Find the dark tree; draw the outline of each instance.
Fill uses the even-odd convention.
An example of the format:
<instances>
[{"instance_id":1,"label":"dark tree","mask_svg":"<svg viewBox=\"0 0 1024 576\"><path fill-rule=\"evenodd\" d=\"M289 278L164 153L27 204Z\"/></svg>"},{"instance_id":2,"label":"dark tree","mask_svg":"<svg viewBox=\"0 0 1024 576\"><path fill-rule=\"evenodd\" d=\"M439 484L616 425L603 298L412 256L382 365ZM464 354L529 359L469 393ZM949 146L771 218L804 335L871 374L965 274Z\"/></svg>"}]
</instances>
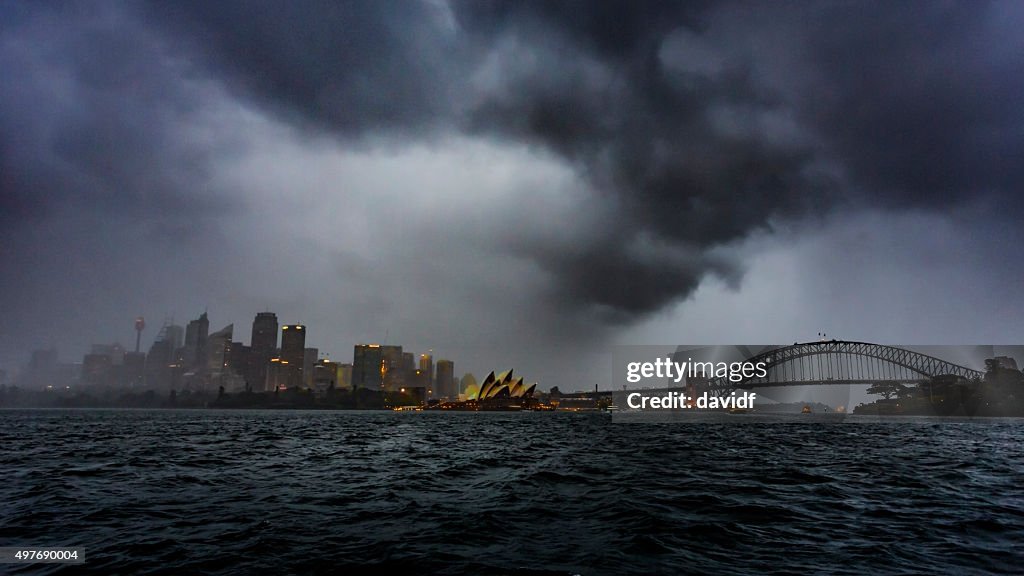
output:
<instances>
[{"instance_id":1,"label":"dark tree","mask_svg":"<svg viewBox=\"0 0 1024 576\"><path fill-rule=\"evenodd\" d=\"M868 394L874 394L881 395L885 400L889 400L894 397L898 397L905 396L908 392L906 387L897 382L876 382L871 385L867 391Z\"/></svg>"}]
</instances>

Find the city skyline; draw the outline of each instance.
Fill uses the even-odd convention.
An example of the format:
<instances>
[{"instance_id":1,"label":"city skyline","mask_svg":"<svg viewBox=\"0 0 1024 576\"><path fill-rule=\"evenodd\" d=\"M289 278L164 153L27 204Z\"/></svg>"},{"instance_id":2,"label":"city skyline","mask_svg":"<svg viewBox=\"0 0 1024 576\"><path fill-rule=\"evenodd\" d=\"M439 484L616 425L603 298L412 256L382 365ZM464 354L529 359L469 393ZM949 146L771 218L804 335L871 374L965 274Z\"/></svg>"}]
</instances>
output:
<instances>
[{"instance_id":1,"label":"city skyline","mask_svg":"<svg viewBox=\"0 0 1024 576\"><path fill-rule=\"evenodd\" d=\"M1024 476L1024 224L1024 1L1002 0L642 0L110 0L4 0L0 5L0 362L2 565L16 572L220 574L503 574L1018 573L1023 565L1024 503L1017 477Z\"/></svg>"},{"instance_id":2,"label":"city skyline","mask_svg":"<svg viewBox=\"0 0 1024 576\"><path fill-rule=\"evenodd\" d=\"M35 349L13 373L5 373L0 383L27 385L31 390L74 383L76 387L166 392L193 389L209 392L221 386L228 392L268 392L276 389L303 388L314 389L314 368L330 364L339 369L347 367L348 374L344 384L331 377L333 387L399 391L407 388L423 388L434 396L454 398L460 393L452 359L439 358L436 372L433 363L434 349L419 354L419 366L415 365L413 353L403 354L403 346L390 343L357 343L348 347L355 352L350 356L323 351L305 341L306 326L299 323L281 324L279 345L276 313L269 311L255 313L249 343L233 337L234 322L211 334L209 330L210 322L208 309L184 326L165 320L144 352L139 341L146 322L140 315L134 319L138 349L132 352L118 341L92 342L88 354L68 361L54 348ZM182 374L195 371L205 380L198 385L180 380ZM131 375L111 373L111 367L137 364ZM376 359L368 364L362 361L360 351L368 348L377 351ZM163 373L168 368L177 368L176 381L172 382ZM376 379L362 374L372 364ZM398 358L391 358L380 351L396 351ZM102 361L100 365L90 368L90 361ZM44 376L45 384L35 381Z\"/></svg>"},{"instance_id":3,"label":"city skyline","mask_svg":"<svg viewBox=\"0 0 1024 576\"><path fill-rule=\"evenodd\" d=\"M0 57L9 80L0 86L0 298L5 316L0 336L0 370L14 371L33 350L53 346L74 359L111 337L131 345L133 317L147 317L149 336L164 317L208 308L235 322L257 310L274 310L282 320L307 323L314 342L403 342L418 351L435 347L475 371L513 365L546 385L581 388L612 383L603 354L609 345L809 340L822 330L841 339L914 343L1021 342L1024 270L1017 262L1024 231L1019 224L1024 148L1019 107L1024 89L1024 52L1018 32L1024 12L1018 3L751 5L731 2L582 4L425 2L251 7L248 3L9 4L0 27Z\"/></svg>"}]
</instances>

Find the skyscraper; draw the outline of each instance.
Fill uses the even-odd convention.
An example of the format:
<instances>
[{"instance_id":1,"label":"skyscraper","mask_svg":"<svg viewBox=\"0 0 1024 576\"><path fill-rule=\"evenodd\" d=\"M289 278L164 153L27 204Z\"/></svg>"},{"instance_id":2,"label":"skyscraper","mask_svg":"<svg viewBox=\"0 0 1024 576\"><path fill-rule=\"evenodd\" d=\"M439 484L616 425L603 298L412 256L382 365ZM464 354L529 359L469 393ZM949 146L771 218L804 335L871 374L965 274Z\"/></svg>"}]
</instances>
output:
<instances>
[{"instance_id":1,"label":"skyscraper","mask_svg":"<svg viewBox=\"0 0 1024 576\"><path fill-rule=\"evenodd\" d=\"M81 380L84 384L94 387L102 385L110 385L110 376L112 369L111 356L104 354L86 354L83 359L81 373Z\"/></svg>"},{"instance_id":2,"label":"skyscraper","mask_svg":"<svg viewBox=\"0 0 1024 576\"><path fill-rule=\"evenodd\" d=\"M338 388L349 390L352 388L352 378L353 368L352 364L343 363L338 365L338 371L337 382Z\"/></svg>"},{"instance_id":3,"label":"skyscraper","mask_svg":"<svg viewBox=\"0 0 1024 576\"><path fill-rule=\"evenodd\" d=\"M186 327L184 348L182 357L185 370L198 370L204 368L207 358L206 351L206 347L209 330L209 322L206 311L198 319L190 321Z\"/></svg>"},{"instance_id":4,"label":"skyscraper","mask_svg":"<svg viewBox=\"0 0 1024 576\"><path fill-rule=\"evenodd\" d=\"M152 390L166 391L173 388L175 373L180 371L180 366L177 366L175 353L182 346L183 330L181 326L165 324L152 344L146 357L145 374L145 387Z\"/></svg>"},{"instance_id":5,"label":"skyscraper","mask_svg":"<svg viewBox=\"0 0 1024 576\"><path fill-rule=\"evenodd\" d=\"M233 336L233 323L208 336L207 343L206 371L210 378L210 383L215 387L225 384L231 352L231 344Z\"/></svg>"},{"instance_id":6,"label":"skyscraper","mask_svg":"<svg viewBox=\"0 0 1024 576\"><path fill-rule=\"evenodd\" d=\"M254 350L261 350L272 351L277 348L277 339L278 321L275 313L271 312L262 312L257 313L252 324L252 330L250 347Z\"/></svg>"},{"instance_id":7,"label":"skyscraper","mask_svg":"<svg viewBox=\"0 0 1024 576\"><path fill-rule=\"evenodd\" d=\"M303 386L307 388L313 388L314 380L314 376L313 371L319 357L319 352L318 348L305 348L303 360Z\"/></svg>"},{"instance_id":8,"label":"skyscraper","mask_svg":"<svg viewBox=\"0 0 1024 576\"><path fill-rule=\"evenodd\" d=\"M303 382L303 368L305 357L305 326L300 324L282 326L281 341L281 352L280 356L282 363L286 363L288 374L288 388L302 387Z\"/></svg>"},{"instance_id":9,"label":"skyscraper","mask_svg":"<svg viewBox=\"0 0 1024 576\"><path fill-rule=\"evenodd\" d=\"M441 359L437 361L436 370L434 396L439 397L447 398L451 400L457 400L458 395L454 381L454 363L449 360Z\"/></svg>"},{"instance_id":10,"label":"skyscraper","mask_svg":"<svg viewBox=\"0 0 1024 576\"><path fill-rule=\"evenodd\" d=\"M248 389L249 383L248 377L250 352L250 347L239 341L233 341L231 344L228 366L231 373L239 379L239 389L244 390ZM258 389L262 390L262 386Z\"/></svg>"},{"instance_id":11,"label":"skyscraper","mask_svg":"<svg viewBox=\"0 0 1024 576\"><path fill-rule=\"evenodd\" d=\"M36 350L32 352L27 377L27 382L34 387L42 387L55 384L55 375L57 371L58 359L56 348L51 348L47 350Z\"/></svg>"},{"instance_id":12,"label":"skyscraper","mask_svg":"<svg viewBox=\"0 0 1024 576\"><path fill-rule=\"evenodd\" d=\"M266 383L267 367L271 358L276 356L278 323L276 314L269 312L262 312L257 314L253 322L250 348L246 363L245 378L248 385L255 390L263 390Z\"/></svg>"},{"instance_id":13,"label":"skyscraper","mask_svg":"<svg viewBox=\"0 0 1024 576\"><path fill-rule=\"evenodd\" d=\"M170 344L172 352L183 345L184 339L184 328L179 325L165 323L158 338L161 338Z\"/></svg>"},{"instance_id":14,"label":"skyscraper","mask_svg":"<svg viewBox=\"0 0 1024 576\"><path fill-rule=\"evenodd\" d=\"M403 369L402 363L403 353L402 346L384 345L380 347L382 363L382 385L385 390L399 390L404 384L407 371Z\"/></svg>"},{"instance_id":15,"label":"skyscraper","mask_svg":"<svg viewBox=\"0 0 1024 576\"><path fill-rule=\"evenodd\" d=\"M121 378L123 385L132 388L142 388L145 381L145 372L146 354L139 352L128 352L124 355L122 367Z\"/></svg>"},{"instance_id":16,"label":"skyscraper","mask_svg":"<svg viewBox=\"0 0 1024 576\"><path fill-rule=\"evenodd\" d=\"M419 370L423 372L427 388L432 388L434 381L434 368L432 355L428 353L422 353L419 358Z\"/></svg>"},{"instance_id":17,"label":"skyscraper","mask_svg":"<svg viewBox=\"0 0 1024 576\"><path fill-rule=\"evenodd\" d=\"M352 384L354 388L363 389L380 390L382 386L382 353L380 345L374 344L359 344L354 347L352 371Z\"/></svg>"}]
</instances>

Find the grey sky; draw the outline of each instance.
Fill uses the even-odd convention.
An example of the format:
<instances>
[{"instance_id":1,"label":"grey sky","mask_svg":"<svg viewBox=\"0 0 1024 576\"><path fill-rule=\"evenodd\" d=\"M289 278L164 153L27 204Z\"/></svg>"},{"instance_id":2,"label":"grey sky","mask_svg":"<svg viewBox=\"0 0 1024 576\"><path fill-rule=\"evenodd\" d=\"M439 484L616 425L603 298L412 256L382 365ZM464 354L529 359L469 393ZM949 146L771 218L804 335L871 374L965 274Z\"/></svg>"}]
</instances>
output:
<instances>
[{"instance_id":1,"label":"grey sky","mask_svg":"<svg viewBox=\"0 0 1024 576\"><path fill-rule=\"evenodd\" d=\"M147 316L146 345L167 315L182 324L208 307L213 330L231 322L244 342L255 312L272 309L282 322L305 322L310 344L345 360L357 341L388 341L454 358L458 373L511 366L543 387L586 387L608 375L596 352L613 343L793 342L826 331L839 337L897 343L1020 342L1020 214L1024 159L1024 12L1018 2L751 4L747 3L437 2L333 3L4 3L0 29L0 291L5 320L0 336L0 368L16 368L33 348L56 345L64 360L77 360L91 342L131 342L133 317Z\"/></svg>"}]
</instances>

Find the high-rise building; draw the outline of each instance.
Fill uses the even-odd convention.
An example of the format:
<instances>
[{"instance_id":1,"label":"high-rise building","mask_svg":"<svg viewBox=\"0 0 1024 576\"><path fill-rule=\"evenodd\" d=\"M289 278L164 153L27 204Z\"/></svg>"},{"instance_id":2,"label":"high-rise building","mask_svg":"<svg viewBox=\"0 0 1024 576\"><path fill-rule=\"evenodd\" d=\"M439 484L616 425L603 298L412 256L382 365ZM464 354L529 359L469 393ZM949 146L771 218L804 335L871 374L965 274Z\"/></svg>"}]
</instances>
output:
<instances>
[{"instance_id":1,"label":"high-rise building","mask_svg":"<svg viewBox=\"0 0 1024 576\"><path fill-rule=\"evenodd\" d=\"M278 321L275 313L271 312L262 312L257 313L252 324L252 330L250 347L254 350L267 350L272 351L277 348L277 339Z\"/></svg>"},{"instance_id":2,"label":"high-rise building","mask_svg":"<svg viewBox=\"0 0 1024 576\"><path fill-rule=\"evenodd\" d=\"M111 385L112 365L111 356L104 354L87 354L83 357L81 376L81 381L88 386L96 387L102 385Z\"/></svg>"},{"instance_id":3,"label":"high-rise building","mask_svg":"<svg viewBox=\"0 0 1024 576\"><path fill-rule=\"evenodd\" d=\"M428 353L424 353L419 355L419 369L425 376L428 390L433 386L434 378L434 368L432 355Z\"/></svg>"},{"instance_id":4,"label":"high-rise building","mask_svg":"<svg viewBox=\"0 0 1024 576\"><path fill-rule=\"evenodd\" d=\"M225 384L225 388L233 392L250 391L257 389L247 379L246 375L249 368L250 348L239 341L233 341L231 344L229 357L227 362L229 383ZM262 383L258 389L262 391Z\"/></svg>"},{"instance_id":5,"label":"high-rise building","mask_svg":"<svg viewBox=\"0 0 1024 576\"><path fill-rule=\"evenodd\" d=\"M314 380L314 376L313 371L319 357L319 350L316 348L305 348L303 359L303 386L306 388L313 388Z\"/></svg>"},{"instance_id":6,"label":"high-rise building","mask_svg":"<svg viewBox=\"0 0 1024 576\"><path fill-rule=\"evenodd\" d=\"M352 371L352 384L354 388L361 389L380 390L382 386L383 361L381 347L377 344L357 344L354 348Z\"/></svg>"},{"instance_id":7,"label":"high-rise building","mask_svg":"<svg viewBox=\"0 0 1024 576\"><path fill-rule=\"evenodd\" d=\"M35 350L31 352L31 357L29 366L29 370L33 372L42 372L51 371L57 365L58 357L56 349L51 347L50 349L40 350Z\"/></svg>"},{"instance_id":8,"label":"high-rise building","mask_svg":"<svg viewBox=\"0 0 1024 576\"><path fill-rule=\"evenodd\" d=\"M126 354L124 347L117 343L112 344L91 344L91 354L86 354L83 360L81 381L87 384L118 388L131 385L127 372L124 365ZM132 362L139 362L132 368L138 368L144 365L142 360L133 357Z\"/></svg>"},{"instance_id":9,"label":"high-rise building","mask_svg":"<svg viewBox=\"0 0 1024 576\"><path fill-rule=\"evenodd\" d=\"M382 365L382 385L384 390L399 390L404 384L406 373L402 366L403 353L402 346L386 345L380 346Z\"/></svg>"},{"instance_id":10,"label":"high-rise building","mask_svg":"<svg viewBox=\"0 0 1024 576\"><path fill-rule=\"evenodd\" d=\"M228 361L228 366L232 372L242 377L243 383L247 382L245 376L249 367L250 347L245 345L239 341L231 341L230 355Z\"/></svg>"},{"instance_id":11,"label":"high-rise building","mask_svg":"<svg viewBox=\"0 0 1024 576\"><path fill-rule=\"evenodd\" d=\"M184 347L182 358L185 370L201 370L205 365L207 358L206 347L209 330L209 322L206 311L198 319L190 321L186 327Z\"/></svg>"},{"instance_id":12,"label":"high-rise building","mask_svg":"<svg viewBox=\"0 0 1024 576\"><path fill-rule=\"evenodd\" d=\"M145 380L145 370L146 354L139 352L128 352L124 354L123 361L121 378L123 385L131 388L142 388Z\"/></svg>"},{"instance_id":13,"label":"high-rise building","mask_svg":"<svg viewBox=\"0 0 1024 576\"><path fill-rule=\"evenodd\" d=\"M300 324L282 326L281 339L281 351L280 358L288 373L287 386L291 388L301 387L303 383L303 368L305 361L305 326Z\"/></svg>"},{"instance_id":14,"label":"high-rise building","mask_svg":"<svg viewBox=\"0 0 1024 576\"><path fill-rule=\"evenodd\" d=\"M209 376L211 385L215 389L219 386L227 384L230 374L231 347L233 336L233 323L208 336L207 349L206 372Z\"/></svg>"},{"instance_id":15,"label":"high-rise building","mask_svg":"<svg viewBox=\"0 0 1024 576\"><path fill-rule=\"evenodd\" d=\"M418 402L425 402L431 394L431 386L429 374L422 370L416 369L409 375L405 387L401 389L402 392Z\"/></svg>"},{"instance_id":16,"label":"high-rise building","mask_svg":"<svg viewBox=\"0 0 1024 576\"><path fill-rule=\"evenodd\" d=\"M170 343L172 352L178 348L183 347L185 330L183 326L172 324L167 324L165 323L158 337Z\"/></svg>"},{"instance_id":17,"label":"high-rise building","mask_svg":"<svg viewBox=\"0 0 1024 576\"><path fill-rule=\"evenodd\" d=\"M113 366L119 366L123 364L124 356L126 352L123 346L118 343L112 344L91 344L91 354L98 355L105 355L110 357L110 364Z\"/></svg>"},{"instance_id":18,"label":"high-rise building","mask_svg":"<svg viewBox=\"0 0 1024 576\"><path fill-rule=\"evenodd\" d=\"M353 368L352 364L343 363L338 365L338 371L337 382L338 388L348 390L352 389L352 380Z\"/></svg>"},{"instance_id":19,"label":"high-rise building","mask_svg":"<svg viewBox=\"0 0 1024 576\"><path fill-rule=\"evenodd\" d=\"M166 391L174 388L175 380L175 375L181 371L181 367L177 364L176 351L182 347L184 330L180 325L165 324L152 344L146 357L145 374L145 388L152 390Z\"/></svg>"},{"instance_id":20,"label":"high-rise building","mask_svg":"<svg viewBox=\"0 0 1024 576\"><path fill-rule=\"evenodd\" d=\"M279 357L275 357L270 360L267 367L266 375L265 390L276 392L289 386L289 380L291 373L289 365L283 363Z\"/></svg>"},{"instance_id":21,"label":"high-rise building","mask_svg":"<svg viewBox=\"0 0 1024 576\"><path fill-rule=\"evenodd\" d=\"M256 315L252 325L251 342L246 360L246 367L244 373L247 385L254 390L262 390L266 384L267 376L267 369L271 359L277 356L277 339L278 323L276 314L269 312L261 312Z\"/></svg>"},{"instance_id":22,"label":"high-rise building","mask_svg":"<svg viewBox=\"0 0 1024 576\"><path fill-rule=\"evenodd\" d=\"M309 372L312 376L312 383L311 387L319 397L329 394L338 388L338 381L339 365L326 359L319 359L314 363L313 367Z\"/></svg>"},{"instance_id":23,"label":"high-rise building","mask_svg":"<svg viewBox=\"0 0 1024 576\"><path fill-rule=\"evenodd\" d=\"M58 356L55 348L51 348L46 350L34 350L31 354L31 358L27 374L26 383L33 388L42 388L57 384L55 376L58 364Z\"/></svg>"},{"instance_id":24,"label":"high-rise building","mask_svg":"<svg viewBox=\"0 0 1024 576\"><path fill-rule=\"evenodd\" d=\"M198 319L190 322L186 329L185 344L178 356L181 367L180 390L195 392L204 392L215 391L219 385L223 385L224 365L230 354L230 346L233 333L233 325L229 325L211 335L209 331L209 321L205 312Z\"/></svg>"},{"instance_id":25,"label":"high-rise building","mask_svg":"<svg viewBox=\"0 0 1024 576\"><path fill-rule=\"evenodd\" d=\"M444 398L451 400L456 400L458 395L454 381L454 363L449 360L441 359L437 361L435 379L434 396Z\"/></svg>"}]
</instances>

